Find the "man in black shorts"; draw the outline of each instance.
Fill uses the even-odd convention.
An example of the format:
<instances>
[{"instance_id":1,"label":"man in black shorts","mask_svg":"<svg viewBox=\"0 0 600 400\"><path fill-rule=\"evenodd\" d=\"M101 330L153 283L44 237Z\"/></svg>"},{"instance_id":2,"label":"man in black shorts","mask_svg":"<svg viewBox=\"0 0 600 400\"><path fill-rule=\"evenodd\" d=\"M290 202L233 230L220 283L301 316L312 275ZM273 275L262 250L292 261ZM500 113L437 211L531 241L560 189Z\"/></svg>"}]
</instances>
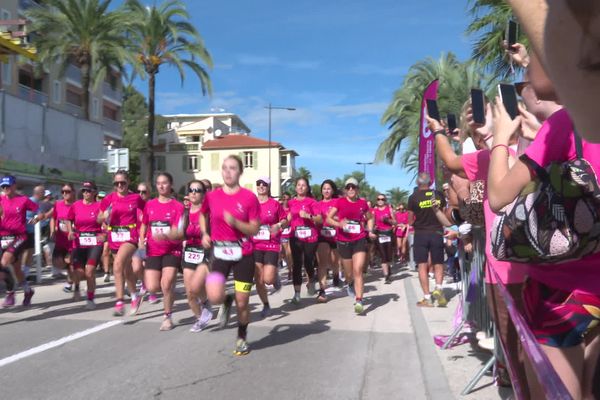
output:
<instances>
[{"instance_id":1,"label":"man in black shorts","mask_svg":"<svg viewBox=\"0 0 600 400\"><path fill-rule=\"evenodd\" d=\"M447 302L441 287L443 279L444 267L444 251L443 226L438 220L435 214L434 204L443 209L446 203L443 193L430 189L431 178L428 173L423 172L418 175L417 181L418 189L409 197L408 204L409 218L414 228L414 239L413 248L415 261L418 265L419 280L425 297L416 304L421 307L433 307L433 300L437 301L439 307L445 307ZM430 293L428 272L430 263L433 265L436 285L434 291Z\"/></svg>"}]
</instances>

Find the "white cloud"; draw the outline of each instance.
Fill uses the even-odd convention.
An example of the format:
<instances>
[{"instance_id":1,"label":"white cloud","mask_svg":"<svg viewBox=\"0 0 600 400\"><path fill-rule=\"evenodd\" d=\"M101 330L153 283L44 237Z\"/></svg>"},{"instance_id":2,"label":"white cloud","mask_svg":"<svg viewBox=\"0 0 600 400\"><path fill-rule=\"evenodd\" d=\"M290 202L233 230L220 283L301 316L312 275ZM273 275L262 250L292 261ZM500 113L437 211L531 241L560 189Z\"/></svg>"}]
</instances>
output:
<instances>
[{"instance_id":1,"label":"white cloud","mask_svg":"<svg viewBox=\"0 0 600 400\"><path fill-rule=\"evenodd\" d=\"M238 61L241 65L264 67L281 67L293 69L317 69L320 65L320 61L310 60L283 60L275 56L267 56L244 54L242 54L237 57Z\"/></svg>"},{"instance_id":2,"label":"white cloud","mask_svg":"<svg viewBox=\"0 0 600 400\"><path fill-rule=\"evenodd\" d=\"M327 111L339 117L354 117L366 115L382 115L389 103L383 102L368 102L366 103L353 104L345 105L334 105L327 108Z\"/></svg>"}]
</instances>

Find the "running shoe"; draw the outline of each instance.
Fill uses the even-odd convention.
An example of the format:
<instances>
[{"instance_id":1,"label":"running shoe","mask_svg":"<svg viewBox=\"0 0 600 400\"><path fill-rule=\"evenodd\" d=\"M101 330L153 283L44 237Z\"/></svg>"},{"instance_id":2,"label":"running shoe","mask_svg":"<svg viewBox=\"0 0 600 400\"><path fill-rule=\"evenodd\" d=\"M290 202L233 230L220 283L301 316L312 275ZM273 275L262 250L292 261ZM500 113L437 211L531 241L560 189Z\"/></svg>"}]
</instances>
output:
<instances>
[{"instance_id":1,"label":"running shoe","mask_svg":"<svg viewBox=\"0 0 600 400\"><path fill-rule=\"evenodd\" d=\"M167 331L172 330L174 325L170 316L165 316L162 323L161 322L160 331Z\"/></svg>"},{"instance_id":2,"label":"running shoe","mask_svg":"<svg viewBox=\"0 0 600 400\"><path fill-rule=\"evenodd\" d=\"M276 273L276 278L274 283L273 284L274 292L272 293L276 293L280 291L282 287L281 279L280 278L279 273Z\"/></svg>"},{"instance_id":3,"label":"running shoe","mask_svg":"<svg viewBox=\"0 0 600 400\"><path fill-rule=\"evenodd\" d=\"M323 289L319 290L319 293L317 298L317 302L320 303L326 303L328 300L325 290L321 290Z\"/></svg>"},{"instance_id":4,"label":"running shoe","mask_svg":"<svg viewBox=\"0 0 600 400\"><path fill-rule=\"evenodd\" d=\"M308 296L314 296L316 293L316 283L315 281L311 279L307 284L307 292Z\"/></svg>"},{"instance_id":5,"label":"running shoe","mask_svg":"<svg viewBox=\"0 0 600 400\"><path fill-rule=\"evenodd\" d=\"M24 291L24 299L22 305L25 306L30 306L31 304L31 300L35 292L34 290L30 288L29 290Z\"/></svg>"},{"instance_id":6,"label":"running shoe","mask_svg":"<svg viewBox=\"0 0 600 400\"><path fill-rule=\"evenodd\" d=\"M440 289L435 289L432 293L432 297L437 301L438 307L446 307L448 302L444 295L442 290Z\"/></svg>"},{"instance_id":7,"label":"running shoe","mask_svg":"<svg viewBox=\"0 0 600 400\"><path fill-rule=\"evenodd\" d=\"M92 300L88 300L87 299L85 308L88 310L94 310L96 307L96 305L94 301Z\"/></svg>"},{"instance_id":8,"label":"running shoe","mask_svg":"<svg viewBox=\"0 0 600 400\"><path fill-rule=\"evenodd\" d=\"M264 319L268 317L271 313L271 309L270 305L264 305L263 308L260 313L261 318Z\"/></svg>"},{"instance_id":9,"label":"running shoe","mask_svg":"<svg viewBox=\"0 0 600 400\"><path fill-rule=\"evenodd\" d=\"M124 303L121 301L117 301L114 308L113 315L113 316L120 317L118 316L123 316L125 312L124 307Z\"/></svg>"},{"instance_id":10,"label":"running shoe","mask_svg":"<svg viewBox=\"0 0 600 400\"><path fill-rule=\"evenodd\" d=\"M103 281L103 282L107 283L110 282L110 274L104 274Z\"/></svg>"},{"instance_id":11,"label":"running shoe","mask_svg":"<svg viewBox=\"0 0 600 400\"><path fill-rule=\"evenodd\" d=\"M348 296L353 298L357 296L356 295L354 288L354 284L353 282L347 285L347 294Z\"/></svg>"},{"instance_id":12,"label":"running shoe","mask_svg":"<svg viewBox=\"0 0 600 400\"><path fill-rule=\"evenodd\" d=\"M213 317L213 313L210 305L207 301L203 306L199 320L203 329L204 328L209 324Z\"/></svg>"},{"instance_id":13,"label":"running shoe","mask_svg":"<svg viewBox=\"0 0 600 400\"><path fill-rule=\"evenodd\" d=\"M231 306L233 302L233 296L231 295L227 295L224 302L221 306L218 315L217 320L218 318L218 326L220 329L224 329L228 323L231 311Z\"/></svg>"},{"instance_id":14,"label":"running shoe","mask_svg":"<svg viewBox=\"0 0 600 400\"><path fill-rule=\"evenodd\" d=\"M339 277L334 274L332 283L334 287L340 287L341 282L342 283Z\"/></svg>"},{"instance_id":15,"label":"running shoe","mask_svg":"<svg viewBox=\"0 0 600 400\"><path fill-rule=\"evenodd\" d=\"M301 297L299 292L296 292L292 298L291 301L291 303L295 305L299 305L301 301Z\"/></svg>"},{"instance_id":16,"label":"running shoe","mask_svg":"<svg viewBox=\"0 0 600 400\"><path fill-rule=\"evenodd\" d=\"M67 293L71 293L73 289L73 285L70 283L68 283L63 286L63 292Z\"/></svg>"},{"instance_id":17,"label":"running shoe","mask_svg":"<svg viewBox=\"0 0 600 400\"><path fill-rule=\"evenodd\" d=\"M149 304L156 304L160 302L160 299L155 295L157 294L150 293L148 297L148 300Z\"/></svg>"},{"instance_id":18,"label":"running shoe","mask_svg":"<svg viewBox=\"0 0 600 400\"><path fill-rule=\"evenodd\" d=\"M391 275L387 275L389 276L386 276L384 283L386 284L390 284L392 283L392 279Z\"/></svg>"},{"instance_id":19,"label":"running shoe","mask_svg":"<svg viewBox=\"0 0 600 400\"><path fill-rule=\"evenodd\" d=\"M361 313L365 310L364 309L362 301L356 301L354 304L354 310L356 314L363 314Z\"/></svg>"},{"instance_id":20,"label":"running shoe","mask_svg":"<svg viewBox=\"0 0 600 400\"><path fill-rule=\"evenodd\" d=\"M203 326L201 321L200 318L197 318L195 323L194 323L190 329L190 332L196 333L201 331L203 330Z\"/></svg>"},{"instance_id":21,"label":"running shoe","mask_svg":"<svg viewBox=\"0 0 600 400\"><path fill-rule=\"evenodd\" d=\"M143 296L137 296L133 298L132 297L130 308L130 316L138 315L137 314L143 302Z\"/></svg>"},{"instance_id":22,"label":"running shoe","mask_svg":"<svg viewBox=\"0 0 600 400\"><path fill-rule=\"evenodd\" d=\"M433 307L432 301L429 299L423 298L423 299L417 302L416 305L419 307Z\"/></svg>"},{"instance_id":23,"label":"running shoe","mask_svg":"<svg viewBox=\"0 0 600 400\"><path fill-rule=\"evenodd\" d=\"M250 353L249 347L245 339L238 338L236 342L236 346L233 352L234 355L239 356L246 355Z\"/></svg>"},{"instance_id":24,"label":"running shoe","mask_svg":"<svg viewBox=\"0 0 600 400\"><path fill-rule=\"evenodd\" d=\"M3 308L6 308L11 307L15 305L15 293L13 292L7 292L6 296L2 305Z\"/></svg>"}]
</instances>

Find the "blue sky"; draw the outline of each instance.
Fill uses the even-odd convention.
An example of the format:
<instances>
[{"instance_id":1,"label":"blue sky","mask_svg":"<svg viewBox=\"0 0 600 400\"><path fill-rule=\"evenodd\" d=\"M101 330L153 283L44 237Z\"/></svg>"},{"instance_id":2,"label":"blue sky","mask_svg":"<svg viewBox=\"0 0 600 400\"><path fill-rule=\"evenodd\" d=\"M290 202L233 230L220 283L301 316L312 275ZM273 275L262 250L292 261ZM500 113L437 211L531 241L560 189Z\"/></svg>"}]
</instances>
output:
<instances>
[{"instance_id":1,"label":"blue sky","mask_svg":"<svg viewBox=\"0 0 600 400\"><path fill-rule=\"evenodd\" d=\"M187 0L186 3L194 24L202 35L215 63L211 74L214 90L212 98L202 97L198 80L189 72L182 88L175 68L163 67L157 78L157 112L163 114L208 112L213 108L221 108L241 116L256 137L267 138L268 114L264 108L270 102L275 106L296 107L296 111L273 111L273 140L298 151L297 166L304 166L312 172L314 184L363 168L355 163L372 161L378 145L387 135L387 130L379 121L395 90L400 87L404 75L412 64L428 56L438 58L442 52L453 51L462 59L468 58L470 51L469 41L463 33L469 21L466 15L466 1L436 0L409 1L405 0L299 0L295 1L255 0L225 0L221 1ZM397 165L380 164L367 167L367 180L381 191L395 187L410 188L411 177ZM137 82L136 86L146 94L146 82Z\"/></svg>"}]
</instances>

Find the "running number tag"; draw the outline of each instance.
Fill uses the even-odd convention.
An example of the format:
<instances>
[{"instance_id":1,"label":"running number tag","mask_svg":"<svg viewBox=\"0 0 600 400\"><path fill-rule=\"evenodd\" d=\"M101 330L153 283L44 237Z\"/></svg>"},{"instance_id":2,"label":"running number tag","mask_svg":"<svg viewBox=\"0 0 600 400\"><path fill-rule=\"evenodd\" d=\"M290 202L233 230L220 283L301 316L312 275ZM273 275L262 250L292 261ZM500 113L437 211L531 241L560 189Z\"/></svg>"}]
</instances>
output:
<instances>
[{"instance_id":1,"label":"running number tag","mask_svg":"<svg viewBox=\"0 0 600 400\"><path fill-rule=\"evenodd\" d=\"M111 231L111 238L112 242L118 243L127 242L131 240L131 233L128 227L113 227Z\"/></svg>"},{"instance_id":2,"label":"running number tag","mask_svg":"<svg viewBox=\"0 0 600 400\"><path fill-rule=\"evenodd\" d=\"M378 238L379 243L387 243L391 242L391 237L386 235L380 235Z\"/></svg>"},{"instance_id":3,"label":"running number tag","mask_svg":"<svg viewBox=\"0 0 600 400\"><path fill-rule=\"evenodd\" d=\"M270 229L269 225L261 225L258 232L254 237L255 240L263 241L267 241L270 240Z\"/></svg>"},{"instance_id":4,"label":"running number tag","mask_svg":"<svg viewBox=\"0 0 600 400\"><path fill-rule=\"evenodd\" d=\"M239 242L229 242L214 242L213 255L214 253L215 258L226 261L239 261L242 257L242 248Z\"/></svg>"},{"instance_id":5,"label":"running number tag","mask_svg":"<svg viewBox=\"0 0 600 400\"><path fill-rule=\"evenodd\" d=\"M189 246L187 246L184 251L184 260L186 263L193 264L200 264L204 259L204 250L201 248Z\"/></svg>"},{"instance_id":6,"label":"running number tag","mask_svg":"<svg viewBox=\"0 0 600 400\"><path fill-rule=\"evenodd\" d=\"M325 238L331 238L335 237L336 233L336 232L335 228L329 227L323 227L321 230L321 236Z\"/></svg>"},{"instance_id":7,"label":"running number tag","mask_svg":"<svg viewBox=\"0 0 600 400\"><path fill-rule=\"evenodd\" d=\"M98 240L96 234L97 233L83 232L79 234L79 242L80 246L84 247L88 247L97 246L98 244Z\"/></svg>"},{"instance_id":8,"label":"running number tag","mask_svg":"<svg viewBox=\"0 0 600 400\"><path fill-rule=\"evenodd\" d=\"M164 235L168 235L170 231L170 225L168 222L160 221L154 221L150 223L151 231L152 236Z\"/></svg>"},{"instance_id":9,"label":"running number tag","mask_svg":"<svg viewBox=\"0 0 600 400\"><path fill-rule=\"evenodd\" d=\"M306 239L311 237L312 235L312 231L310 227L302 226L298 226L295 230L295 234L296 238L301 239Z\"/></svg>"},{"instance_id":10,"label":"running number tag","mask_svg":"<svg viewBox=\"0 0 600 400\"><path fill-rule=\"evenodd\" d=\"M290 228L289 226L284 229L283 228L282 235L289 235L291 232L291 226Z\"/></svg>"},{"instance_id":11,"label":"running number tag","mask_svg":"<svg viewBox=\"0 0 600 400\"><path fill-rule=\"evenodd\" d=\"M362 227L360 223L356 221L347 221L347 222L344 226L343 230L345 233L356 234L360 234L362 231Z\"/></svg>"},{"instance_id":12,"label":"running number tag","mask_svg":"<svg viewBox=\"0 0 600 400\"><path fill-rule=\"evenodd\" d=\"M0 237L0 247L4 250L6 249L15 241L16 237L14 236L4 236Z\"/></svg>"},{"instance_id":13,"label":"running number tag","mask_svg":"<svg viewBox=\"0 0 600 400\"><path fill-rule=\"evenodd\" d=\"M59 229L60 231L65 233L68 232L67 224L66 221L62 220L60 220L59 223Z\"/></svg>"}]
</instances>

